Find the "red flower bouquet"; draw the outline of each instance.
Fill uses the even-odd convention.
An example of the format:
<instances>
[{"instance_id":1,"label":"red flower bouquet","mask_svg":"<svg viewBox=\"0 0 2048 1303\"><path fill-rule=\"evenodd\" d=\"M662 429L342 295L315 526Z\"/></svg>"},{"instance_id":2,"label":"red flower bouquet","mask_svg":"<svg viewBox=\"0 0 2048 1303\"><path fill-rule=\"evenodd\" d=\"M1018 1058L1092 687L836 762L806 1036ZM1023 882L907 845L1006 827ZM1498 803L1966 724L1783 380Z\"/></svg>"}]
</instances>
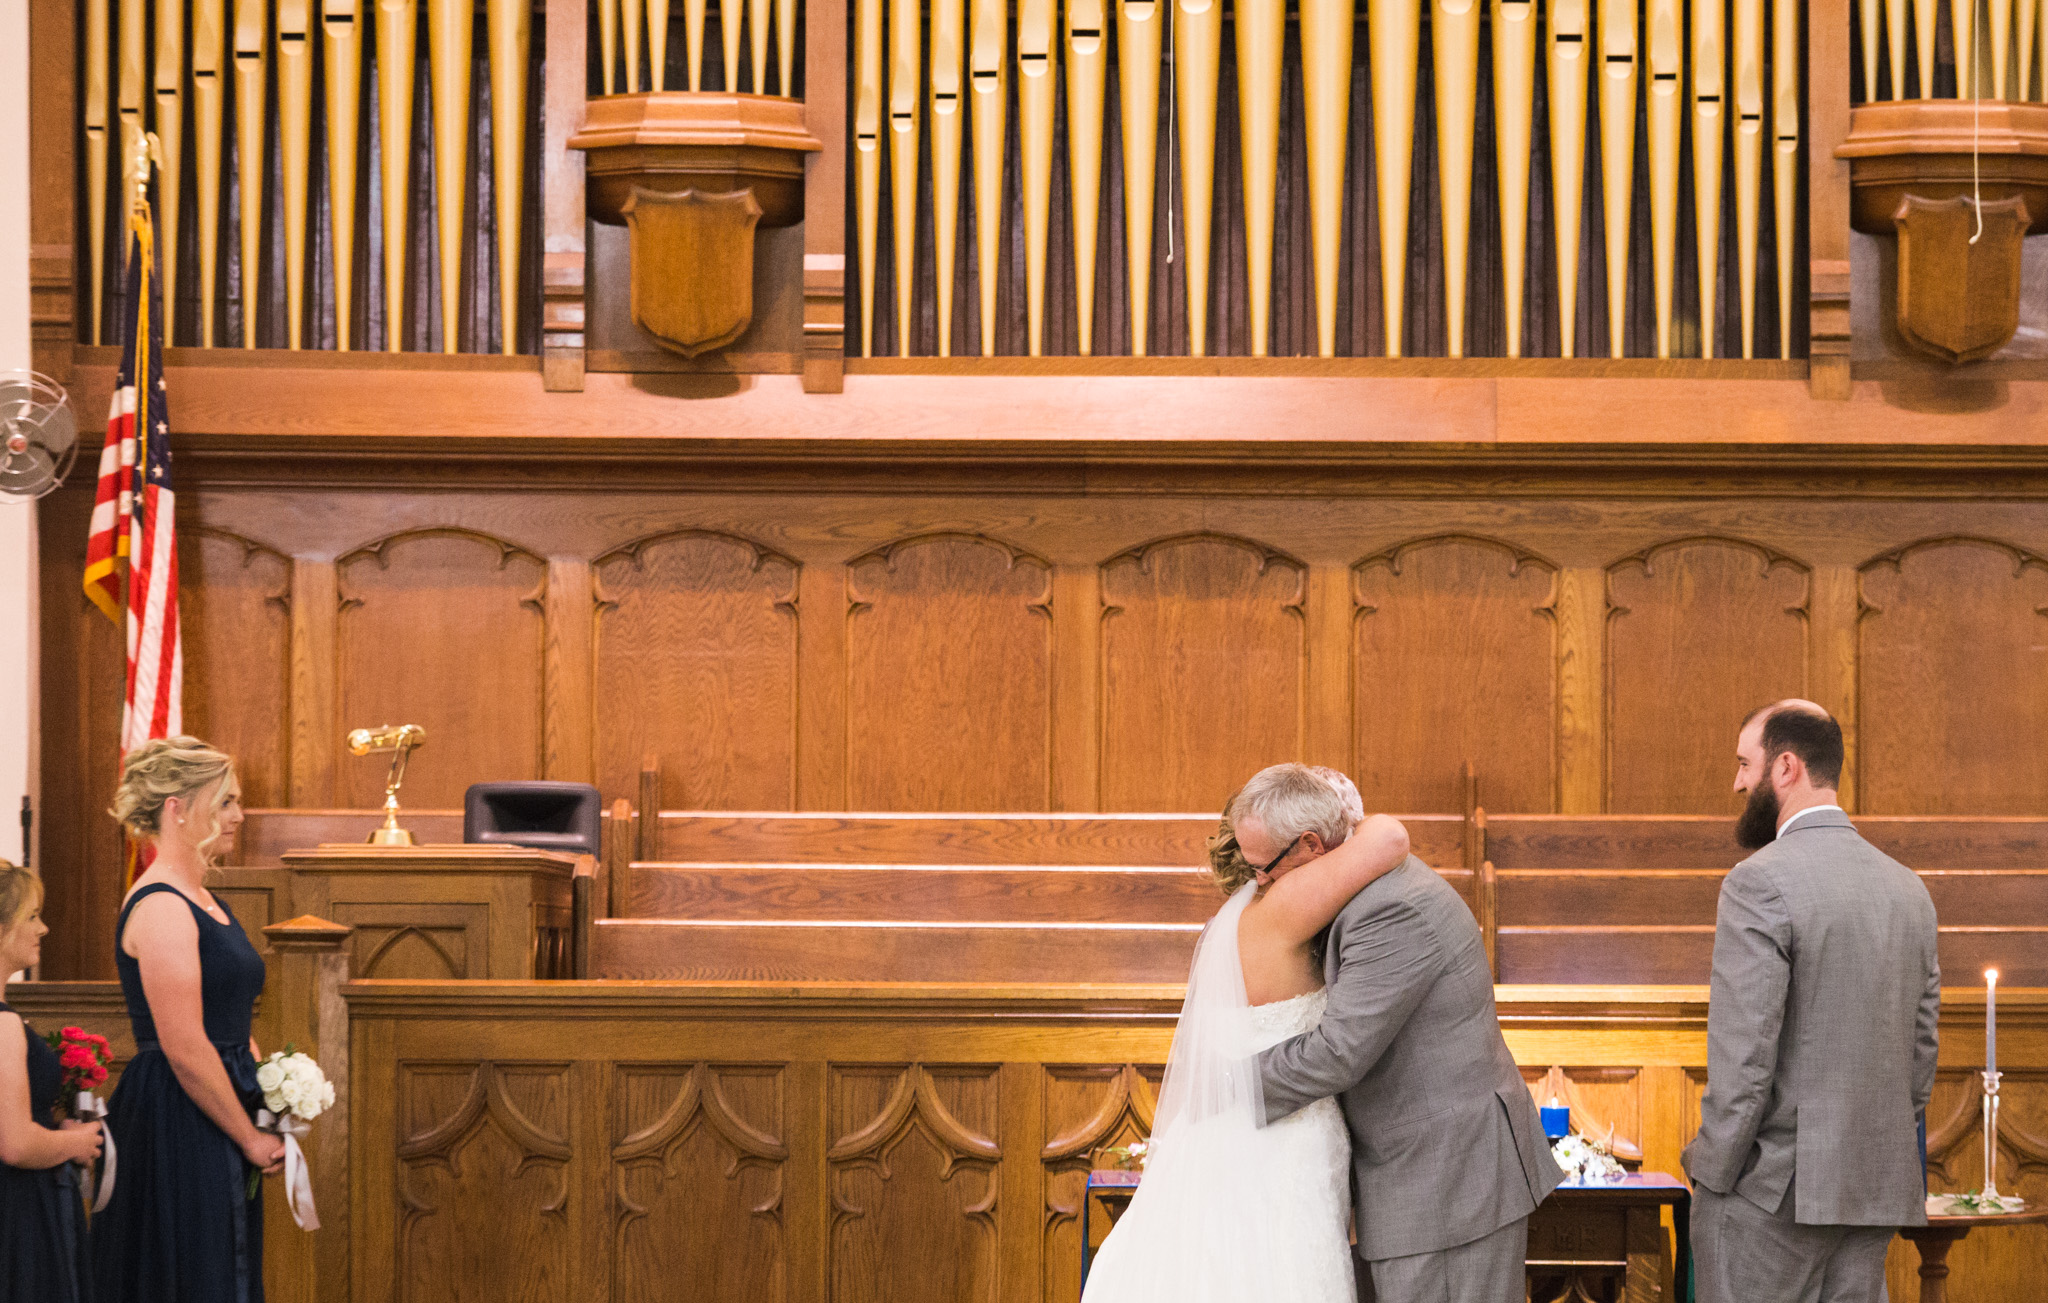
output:
<instances>
[{"instance_id":1,"label":"red flower bouquet","mask_svg":"<svg viewBox=\"0 0 2048 1303\"><path fill-rule=\"evenodd\" d=\"M67 1027L58 1032L46 1034L45 1040L58 1057L63 1071L63 1087L67 1096L95 1091L106 1083L109 1073L110 1049L107 1039L77 1027Z\"/></svg>"}]
</instances>

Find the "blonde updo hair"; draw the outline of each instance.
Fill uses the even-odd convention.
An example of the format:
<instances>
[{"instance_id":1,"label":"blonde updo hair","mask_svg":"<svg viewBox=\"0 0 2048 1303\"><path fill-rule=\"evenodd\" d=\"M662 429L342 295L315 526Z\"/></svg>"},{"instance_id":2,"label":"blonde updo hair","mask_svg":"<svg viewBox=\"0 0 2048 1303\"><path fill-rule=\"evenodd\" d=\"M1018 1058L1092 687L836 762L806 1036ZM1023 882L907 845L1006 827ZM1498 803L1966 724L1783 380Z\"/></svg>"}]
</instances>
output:
<instances>
[{"instance_id":1,"label":"blonde updo hair","mask_svg":"<svg viewBox=\"0 0 2048 1303\"><path fill-rule=\"evenodd\" d=\"M1255 867L1245 857L1237 841L1230 811L1238 796L1234 792L1225 805L1217 834L1208 840L1207 853L1212 876L1225 896L1232 896L1256 875Z\"/></svg>"},{"instance_id":2,"label":"blonde updo hair","mask_svg":"<svg viewBox=\"0 0 2048 1303\"><path fill-rule=\"evenodd\" d=\"M169 799L188 800L210 785L216 785L209 813L213 820L213 831L198 845L204 855L220 836L218 813L233 788L234 769L232 758L202 740L188 735L148 741L124 757L122 777L109 812L127 832L139 840L160 837L163 809Z\"/></svg>"},{"instance_id":3,"label":"blonde updo hair","mask_svg":"<svg viewBox=\"0 0 2048 1303\"><path fill-rule=\"evenodd\" d=\"M5 933L24 920L32 910L40 906L44 895L43 885L36 873L0 858L0 933Z\"/></svg>"}]
</instances>

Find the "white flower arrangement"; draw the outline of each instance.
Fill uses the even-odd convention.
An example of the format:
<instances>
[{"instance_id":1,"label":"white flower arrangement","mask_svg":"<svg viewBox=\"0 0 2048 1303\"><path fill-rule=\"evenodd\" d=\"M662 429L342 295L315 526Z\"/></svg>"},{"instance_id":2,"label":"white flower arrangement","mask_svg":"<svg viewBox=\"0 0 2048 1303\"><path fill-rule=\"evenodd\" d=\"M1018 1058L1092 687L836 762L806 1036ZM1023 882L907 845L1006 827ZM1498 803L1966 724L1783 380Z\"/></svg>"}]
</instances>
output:
<instances>
[{"instance_id":1,"label":"white flower arrangement","mask_svg":"<svg viewBox=\"0 0 2048 1303\"><path fill-rule=\"evenodd\" d=\"M1144 1170L1147 1162L1150 1148L1148 1140L1137 1140L1128 1145L1104 1149L1101 1153L1103 1157L1115 1160L1119 1169L1126 1170Z\"/></svg>"},{"instance_id":2,"label":"white flower arrangement","mask_svg":"<svg viewBox=\"0 0 2048 1303\"><path fill-rule=\"evenodd\" d=\"M313 1121L335 1102L335 1090L315 1061L305 1054L291 1052L276 1052L257 1069L256 1078L267 1109L279 1117L294 1117L304 1121Z\"/></svg>"},{"instance_id":3,"label":"white flower arrangement","mask_svg":"<svg viewBox=\"0 0 2048 1303\"><path fill-rule=\"evenodd\" d=\"M1619 1183L1626 1174L1621 1165L1601 1143L1575 1133L1566 1135L1555 1142L1552 1149L1553 1158L1564 1171L1566 1185L1598 1185Z\"/></svg>"},{"instance_id":4,"label":"white flower arrangement","mask_svg":"<svg viewBox=\"0 0 2048 1303\"><path fill-rule=\"evenodd\" d=\"M299 1142L310 1130L310 1123L335 1104L336 1091L312 1057L296 1051L289 1045L257 1066L256 1080L265 1102L255 1118L257 1128L280 1136L284 1142L285 1198L296 1223L302 1230L317 1230L320 1224L314 1202L310 1170ZM251 1169L250 1198L254 1197L260 1174Z\"/></svg>"}]
</instances>

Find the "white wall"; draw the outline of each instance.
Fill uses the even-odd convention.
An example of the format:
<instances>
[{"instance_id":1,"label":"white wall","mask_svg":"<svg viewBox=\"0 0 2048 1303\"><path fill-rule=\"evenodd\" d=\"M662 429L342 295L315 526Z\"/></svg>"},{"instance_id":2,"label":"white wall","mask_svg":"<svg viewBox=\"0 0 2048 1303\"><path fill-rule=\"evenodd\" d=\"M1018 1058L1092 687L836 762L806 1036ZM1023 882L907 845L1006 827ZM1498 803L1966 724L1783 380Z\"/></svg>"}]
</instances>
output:
<instances>
[{"instance_id":1,"label":"white wall","mask_svg":"<svg viewBox=\"0 0 2048 1303\"><path fill-rule=\"evenodd\" d=\"M34 507L17 499L0 500L0 857L20 862L19 811L23 794L33 794L38 748L36 533ZM28 369L30 363L29 276L29 121L28 0L0 0L0 370Z\"/></svg>"}]
</instances>

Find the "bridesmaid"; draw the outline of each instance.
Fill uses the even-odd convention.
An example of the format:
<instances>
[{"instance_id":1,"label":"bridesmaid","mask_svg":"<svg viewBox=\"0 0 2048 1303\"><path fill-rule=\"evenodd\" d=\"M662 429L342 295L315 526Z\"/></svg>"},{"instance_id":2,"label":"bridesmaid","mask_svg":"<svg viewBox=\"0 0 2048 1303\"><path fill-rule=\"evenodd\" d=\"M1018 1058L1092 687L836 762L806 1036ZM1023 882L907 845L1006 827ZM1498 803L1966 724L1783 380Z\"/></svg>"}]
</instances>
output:
<instances>
[{"instance_id":1,"label":"bridesmaid","mask_svg":"<svg viewBox=\"0 0 2048 1303\"><path fill-rule=\"evenodd\" d=\"M243 819L231 758L194 737L153 740L127 755L111 812L133 838L155 844L155 860L129 892L117 922L115 959L138 1048L111 1100L108 1123L120 1142L120 1163L113 1201L92 1227L97 1289L101 1303L263 1303L262 1203L249 1195L249 1173L278 1171L283 1142L255 1128L257 1048L251 1036L252 1010L265 982L265 965L235 919L207 890L203 880L216 855L227 849Z\"/></svg>"},{"instance_id":2,"label":"bridesmaid","mask_svg":"<svg viewBox=\"0 0 2048 1303\"><path fill-rule=\"evenodd\" d=\"M95 1160L101 1149L101 1124L69 1122L53 1127L50 1110L60 1094L63 1073L56 1054L3 1002L8 975L36 964L47 928L40 916L42 885L33 874L0 859L0 1299L61 1303L89 1303L93 1296L87 1258L84 1210L72 1163Z\"/></svg>"}]
</instances>

